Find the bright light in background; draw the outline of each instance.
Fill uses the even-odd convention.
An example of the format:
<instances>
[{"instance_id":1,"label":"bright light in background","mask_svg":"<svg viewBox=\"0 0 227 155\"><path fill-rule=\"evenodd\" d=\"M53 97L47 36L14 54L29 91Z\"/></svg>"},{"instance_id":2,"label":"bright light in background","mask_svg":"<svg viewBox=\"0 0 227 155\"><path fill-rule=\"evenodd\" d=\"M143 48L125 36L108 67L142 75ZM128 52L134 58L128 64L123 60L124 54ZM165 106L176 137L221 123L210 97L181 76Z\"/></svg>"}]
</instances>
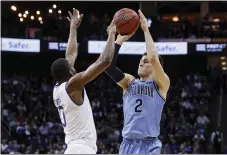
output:
<instances>
[{"instance_id":1,"label":"bright light in background","mask_svg":"<svg viewBox=\"0 0 227 155\"><path fill-rule=\"evenodd\" d=\"M26 18L28 16L25 14L23 14L23 17Z\"/></svg>"},{"instance_id":2,"label":"bright light in background","mask_svg":"<svg viewBox=\"0 0 227 155\"><path fill-rule=\"evenodd\" d=\"M38 20L41 21L42 21L42 17L39 17Z\"/></svg>"},{"instance_id":3,"label":"bright light in background","mask_svg":"<svg viewBox=\"0 0 227 155\"><path fill-rule=\"evenodd\" d=\"M226 62L221 62L221 63L223 66L226 65Z\"/></svg>"},{"instance_id":4,"label":"bright light in background","mask_svg":"<svg viewBox=\"0 0 227 155\"><path fill-rule=\"evenodd\" d=\"M219 58L222 60L225 60L225 57L223 56Z\"/></svg>"},{"instance_id":5,"label":"bright light in background","mask_svg":"<svg viewBox=\"0 0 227 155\"><path fill-rule=\"evenodd\" d=\"M53 7L55 10L57 8L56 4L54 4Z\"/></svg>"},{"instance_id":6,"label":"bright light in background","mask_svg":"<svg viewBox=\"0 0 227 155\"><path fill-rule=\"evenodd\" d=\"M149 17L147 20L148 24L148 27L151 27L152 21Z\"/></svg>"},{"instance_id":7,"label":"bright light in background","mask_svg":"<svg viewBox=\"0 0 227 155\"><path fill-rule=\"evenodd\" d=\"M215 22L220 22L220 19L218 18L216 18L212 21Z\"/></svg>"},{"instance_id":8,"label":"bright light in background","mask_svg":"<svg viewBox=\"0 0 227 155\"><path fill-rule=\"evenodd\" d=\"M62 13L61 10L58 10L58 13L61 14Z\"/></svg>"},{"instance_id":9,"label":"bright light in background","mask_svg":"<svg viewBox=\"0 0 227 155\"><path fill-rule=\"evenodd\" d=\"M43 21L40 21L40 24L43 24Z\"/></svg>"},{"instance_id":10,"label":"bright light in background","mask_svg":"<svg viewBox=\"0 0 227 155\"><path fill-rule=\"evenodd\" d=\"M176 16L172 18L172 21L177 22L179 21L179 18Z\"/></svg>"},{"instance_id":11,"label":"bright light in background","mask_svg":"<svg viewBox=\"0 0 227 155\"><path fill-rule=\"evenodd\" d=\"M27 14L28 16L29 13L26 9L25 14Z\"/></svg>"},{"instance_id":12,"label":"bright light in background","mask_svg":"<svg viewBox=\"0 0 227 155\"><path fill-rule=\"evenodd\" d=\"M22 17L22 14L20 13L17 15L20 17Z\"/></svg>"},{"instance_id":13,"label":"bright light in background","mask_svg":"<svg viewBox=\"0 0 227 155\"><path fill-rule=\"evenodd\" d=\"M40 13L40 11L36 11L36 14L39 15Z\"/></svg>"},{"instance_id":14,"label":"bright light in background","mask_svg":"<svg viewBox=\"0 0 227 155\"><path fill-rule=\"evenodd\" d=\"M34 20L34 16L31 16L31 20Z\"/></svg>"},{"instance_id":15,"label":"bright light in background","mask_svg":"<svg viewBox=\"0 0 227 155\"><path fill-rule=\"evenodd\" d=\"M49 9L49 13L52 13L52 9Z\"/></svg>"},{"instance_id":16,"label":"bright light in background","mask_svg":"<svg viewBox=\"0 0 227 155\"><path fill-rule=\"evenodd\" d=\"M12 5L14 6L11 6L11 8L14 12L15 11L17 10L16 6Z\"/></svg>"},{"instance_id":17,"label":"bright light in background","mask_svg":"<svg viewBox=\"0 0 227 155\"><path fill-rule=\"evenodd\" d=\"M23 22L23 18L20 18L20 22Z\"/></svg>"},{"instance_id":18,"label":"bright light in background","mask_svg":"<svg viewBox=\"0 0 227 155\"><path fill-rule=\"evenodd\" d=\"M222 67L222 70L227 70L227 67Z\"/></svg>"}]
</instances>

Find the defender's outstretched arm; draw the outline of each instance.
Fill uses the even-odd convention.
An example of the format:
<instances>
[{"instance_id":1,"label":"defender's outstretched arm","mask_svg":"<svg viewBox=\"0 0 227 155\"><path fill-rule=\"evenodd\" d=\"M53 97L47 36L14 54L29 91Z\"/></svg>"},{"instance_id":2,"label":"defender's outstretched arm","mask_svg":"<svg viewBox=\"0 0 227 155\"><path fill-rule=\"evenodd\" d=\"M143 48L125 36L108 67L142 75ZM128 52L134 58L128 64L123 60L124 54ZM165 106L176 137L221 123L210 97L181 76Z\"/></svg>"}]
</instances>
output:
<instances>
[{"instance_id":1,"label":"defender's outstretched arm","mask_svg":"<svg viewBox=\"0 0 227 155\"><path fill-rule=\"evenodd\" d=\"M70 13L72 12L68 12L70 17L67 17L70 23L70 33L69 35L67 47L65 55L66 59L69 63L70 67L70 70L71 74L75 74L76 73L74 68L74 64L78 54L77 37L77 30L80 25L81 22L83 17L83 14L80 14L78 10L73 9L73 14Z\"/></svg>"}]
</instances>

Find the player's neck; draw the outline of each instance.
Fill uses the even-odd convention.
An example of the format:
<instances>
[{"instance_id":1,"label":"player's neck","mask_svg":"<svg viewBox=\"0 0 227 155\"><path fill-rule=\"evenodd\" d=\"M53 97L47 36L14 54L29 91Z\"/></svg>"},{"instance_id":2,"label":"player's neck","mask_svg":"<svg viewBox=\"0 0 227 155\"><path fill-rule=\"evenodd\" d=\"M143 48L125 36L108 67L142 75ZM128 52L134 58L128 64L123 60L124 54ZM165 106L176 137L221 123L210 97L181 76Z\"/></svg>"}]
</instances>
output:
<instances>
[{"instance_id":1,"label":"player's neck","mask_svg":"<svg viewBox=\"0 0 227 155\"><path fill-rule=\"evenodd\" d=\"M154 80L153 76L148 76L146 77L140 77L140 80L143 81L149 81Z\"/></svg>"}]
</instances>

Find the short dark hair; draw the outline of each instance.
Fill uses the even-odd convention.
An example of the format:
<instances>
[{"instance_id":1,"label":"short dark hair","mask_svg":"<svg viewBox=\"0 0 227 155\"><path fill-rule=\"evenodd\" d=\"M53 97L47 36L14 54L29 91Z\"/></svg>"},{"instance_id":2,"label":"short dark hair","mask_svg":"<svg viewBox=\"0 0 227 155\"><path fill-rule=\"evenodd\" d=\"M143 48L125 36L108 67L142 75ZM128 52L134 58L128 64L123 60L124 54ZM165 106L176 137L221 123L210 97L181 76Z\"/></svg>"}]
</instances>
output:
<instances>
[{"instance_id":1,"label":"short dark hair","mask_svg":"<svg viewBox=\"0 0 227 155\"><path fill-rule=\"evenodd\" d=\"M64 58L60 58L56 60L52 63L51 67L51 71L52 75L56 81L60 82L67 81L70 76L70 70L68 61Z\"/></svg>"},{"instance_id":2,"label":"short dark hair","mask_svg":"<svg viewBox=\"0 0 227 155\"><path fill-rule=\"evenodd\" d=\"M163 66L164 62L162 57L159 55L159 60L161 65ZM148 53L144 53L143 56L146 56L147 54Z\"/></svg>"}]
</instances>

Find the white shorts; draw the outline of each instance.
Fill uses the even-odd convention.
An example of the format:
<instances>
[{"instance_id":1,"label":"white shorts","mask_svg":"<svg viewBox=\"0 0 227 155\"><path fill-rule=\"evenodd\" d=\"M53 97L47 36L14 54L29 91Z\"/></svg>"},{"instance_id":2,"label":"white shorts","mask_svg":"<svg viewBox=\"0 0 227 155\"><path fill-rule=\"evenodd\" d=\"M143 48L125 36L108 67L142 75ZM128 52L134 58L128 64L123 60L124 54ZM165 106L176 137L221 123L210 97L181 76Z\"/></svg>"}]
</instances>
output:
<instances>
[{"instance_id":1,"label":"white shorts","mask_svg":"<svg viewBox=\"0 0 227 155\"><path fill-rule=\"evenodd\" d=\"M96 150L93 148L85 144L83 140L73 140L75 141L71 141L68 145L67 143L67 148L65 152L63 153L66 154L96 154Z\"/></svg>"}]
</instances>

